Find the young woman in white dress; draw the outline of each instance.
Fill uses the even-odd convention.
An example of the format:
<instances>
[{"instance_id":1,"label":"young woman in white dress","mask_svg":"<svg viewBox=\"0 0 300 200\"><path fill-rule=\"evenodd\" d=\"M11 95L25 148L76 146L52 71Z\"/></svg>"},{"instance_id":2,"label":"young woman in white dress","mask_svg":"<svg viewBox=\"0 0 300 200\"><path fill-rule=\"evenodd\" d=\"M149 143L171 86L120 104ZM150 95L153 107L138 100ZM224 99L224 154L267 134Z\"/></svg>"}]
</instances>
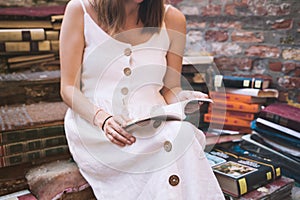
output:
<instances>
[{"instance_id":1,"label":"young woman in white dress","mask_svg":"<svg viewBox=\"0 0 300 200\"><path fill-rule=\"evenodd\" d=\"M165 5L163 0L71 0L67 5L60 33L61 87L61 95L64 101L69 107L65 119L65 129L70 151L82 174L91 186L97 199L111 200L116 199L166 200L171 199L217 199L224 199L223 195L216 179L204 155L205 137L203 133L189 122L152 120L150 123L139 126L130 130L126 130L122 127L126 121L150 114L155 107L172 103L195 97L207 98L207 95L200 92L182 90L180 84L182 61L182 57L185 45L186 23L184 15L177 9L169 5Z\"/></svg>"}]
</instances>

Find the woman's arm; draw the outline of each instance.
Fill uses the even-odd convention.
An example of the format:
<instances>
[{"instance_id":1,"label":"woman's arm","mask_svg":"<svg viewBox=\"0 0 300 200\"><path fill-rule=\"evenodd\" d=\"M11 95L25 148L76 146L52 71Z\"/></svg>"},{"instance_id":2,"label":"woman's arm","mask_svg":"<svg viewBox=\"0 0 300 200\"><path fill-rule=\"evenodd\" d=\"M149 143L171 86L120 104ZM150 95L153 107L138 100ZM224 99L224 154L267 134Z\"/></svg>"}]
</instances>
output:
<instances>
[{"instance_id":1,"label":"woman's arm","mask_svg":"<svg viewBox=\"0 0 300 200\"><path fill-rule=\"evenodd\" d=\"M191 91L182 91L181 84L182 59L186 43L186 20L184 15L177 9L173 7L170 7L166 14L165 19L166 29L167 27L170 40L170 47L166 57L167 61L167 67L168 65L167 71L164 78L164 86L161 92L165 99L168 104L177 102L183 100L196 97L201 98L205 98L209 97L204 93Z\"/></svg>"},{"instance_id":2,"label":"woman's arm","mask_svg":"<svg viewBox=\"0 0 300 200\"><path fill-rule=\"evenodd\" d=\"M110 115L104 112L99 113L96 123L94 121L94 116L98 109L95 105L90 102L82 93L80 90L80 85L81 65L83 57L84 45L85 45L84 38L84 21L83 10L80 2L76 0L71 0L68 4L65 11L60 34L60 52L61 74L61 95L64 102L77 113L83 118L101 127L103 120Z\"/></svg>"}]
</instances>

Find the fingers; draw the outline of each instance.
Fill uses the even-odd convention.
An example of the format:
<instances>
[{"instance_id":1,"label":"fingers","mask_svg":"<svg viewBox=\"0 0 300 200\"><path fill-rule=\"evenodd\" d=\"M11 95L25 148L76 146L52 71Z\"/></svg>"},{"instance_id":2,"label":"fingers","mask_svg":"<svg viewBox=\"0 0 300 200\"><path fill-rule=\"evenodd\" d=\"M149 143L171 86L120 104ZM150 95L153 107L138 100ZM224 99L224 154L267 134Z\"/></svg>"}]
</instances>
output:
<instances>
[{"instance_id":1,"label":"fingers","mask_svg":"<svg viewBox=\"0 0 300 200\"><path fill-rule=\"evenodd\" d=\"M126 132L122 127L123 122L124 123L121 118L116 117L112 117L114 118L111 118L105 123L104 130L107 137L111 142L120 146L130 145L134 143L135 141L135 137L133 137L130 133Z\"/></svg>"}]
</instances>

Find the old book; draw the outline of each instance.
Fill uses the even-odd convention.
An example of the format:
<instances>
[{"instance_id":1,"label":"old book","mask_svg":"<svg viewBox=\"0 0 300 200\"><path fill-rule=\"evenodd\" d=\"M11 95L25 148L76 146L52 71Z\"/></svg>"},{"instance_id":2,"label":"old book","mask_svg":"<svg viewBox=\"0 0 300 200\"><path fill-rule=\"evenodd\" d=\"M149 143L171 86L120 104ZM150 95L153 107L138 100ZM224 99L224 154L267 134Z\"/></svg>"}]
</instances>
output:
<instances>
[{"instance_id":1,"label":"old book","mask_svg":"<svg viewBox=\"0 0 300 200\"><path fill-rule=\"evenodd\" d=\"M260 78L258 78L252 77L254 78L247 77L233 76L215 75L214 80L214 87L218 88L220 87L239 88L250 88L261 89L265 89L269 87L270 82L271 81Z\"/></svg>"},{"instance_id":2,"label":"old book","mask_svg":"<svg viewBox=\"0 0 300 200\"><path fill-rule=\"evenodd\" d=\"M281 177L281 170L280 166L276 163L271 162L267 161L257 158L251 158L240 155L231 151L227 151L218 147L214 148L210 152L206 153L207 158L209 161L218 181L223 192L230 195L234 197L238 197L242 195L246 194Z\"/></svg>"},{"instance_id":3,"label":"old book","mask_svg":"<svg viewBox=\"0 0 300 200\"><path fill-rule=\"evenodd\" d=\"M237 118L250 121L254 120L256 114L255 113L251 113L245 112L236 111L221 109L216 109L212 110L212 106L209 105L208 109L208 113L212 113L212 111L214 115L224 116L229 117Z\"/></svg>"},{"instance_id":4,"label":"old book","mask_svg":"<svg viewBox=\"0 0 300 200\"><path fill-rule=\"evenodd\" d=\"M56 127L57 125L61 126L66 112L68 107L64 102L41 102L37 103L28 105L21 104L19 105L1 106L0 108L1 112L0 113L1 120L0 127L1 132L0 136L3 136L4 132L11 132L21 130L28 130L36 128L42 128L49 127L51 126ZM62 130L60 126L58 129L54 129L53 132L55 132L58 130ZM7 143L10 141L4 142L5 141L2 137L1 143ZM40 131L44 131L43 129ZM50 130L46 130L47 132Z\"/></svg>"},{"instance_id":5,"label":"old book","mask_svg":"<svg viewBox=\"0 0 300 200\"><path fill-rule=\"evenodd\" d=\"M0 88L1 92L0 97L0 105L7 105L27 103L27 104L36 103L42 101L61 101L61 97L59 93L60 89L60 70L54 70L52 71L25 72L2 74L0 76Z\"/></svg>"},{"instance_id":6,"label":"old book","mask_svg":"<svg viewBox=\"0 0 300 200\"><path fill-rule=\"evenodd\" d=\"M274 103L267 106L262 110L260 111L259 116L259 117L280 125L300 132L300 126L299 128L300 118L300 108L283 103Z\"/></svg>"},{"instance_id":7,"label":"old book","mask_svg":"<svg viewBox=\"0 0 300 200\"><path fill-rule=\"evenodd\" d=\"M37 29L0 29L0 40L1 42L18 41L32 41L45 40L45 33L44 29L40 29L41 28Z\"/></svg>"},{"instance_id":8,"label":"old book","mask_svg":"<svg viewBox=\"0 0 300 200\"><path fill-rule=\"evenodd\" d=\"M234 142L239 141L243 138L241 137L245 134L240 133L236 134L214 134L209 132L205 132L206 140L206 145L214 145L229 142Z\"/></svg>"},{"instance_id":9,"label":"old book","mask_svg":"<svg viewBox=\"0 0 300 200\"><path fill-rule=\"evenodd\" d=\"M260 187L255 190L248 193L244 195L239 198L235 198L228 195L228 199L233 200L277 200L290 199L291 197L291 192L293 187L295 183L295 180L287 177L286 176L282 176L282 177L264 186Z\"/></svg>"},{"instance_id":10,"label":"old book","mask_svg":"<svg viewBox=\"0 0 300 200\"><path fill-rule=\"evenodd\" d=\"M52 157L58 155L68 155L70 154L69 150L68 145L59 145L61 146L47 147L49 148L40 149L12 155L0 157L0 167L5 167L17 165L24 163L28 163L33 162L36 160L42 159L43 158Z\"/></svg>"},{"instance_id":11,"label":"old book","mask_svg":"<svg viewBox=\"0 0 300 200\"><path fill-rule=\"evenodd\" d=\"M30 28L40 28L49 29L53 29L53 26L50 20L0 20L0 28L4 29L7 28L19 28L17 29L25 28L29 29Z\"/></svg>"},{"instance_id":12,"label":"old book","mask_svg":"<svg viewBox=\"0 0 300 200\"><path fill-rule=\"evenodd\" d=\"M65 136L63 131L60 135L51 137L46 137L30 140L19 141L14 143L2 144L0 144L0 157L9 156L14 154L23 153L30 151L57 146L62 145L67 145L66 137Z\"/></svg>"},{"instance_id":13,"label":"old book","mask_svg":"<svg viewBox=\"0 0 300 200\"><path fill-rule=\"evenodd\" d=\"M8 64L8 68L10 71L18 69L24 69L34 67L38 65L39 66L41 64L56 60L56 58L53 54L53 56L46 58L37 59L33 60L20 62Z\"/></svg>"},{"instance_id":14,"label":"old book","mask_svg":"<svg viewBox=\"0 0 300 200\"><path fill-rule=\"evenodd\" d=\"M256 97L248 95L236 94L225 92L210 91L209 95L211 99L215 100L226 101L235 101L247 103L265 103L267 99L265 98L260 97Z\"/></svg>"},{"instance_id":15,"label":"old book","mask_svg":"<svg viewBox=\"0 0 300 200\"><path fill-rule=\"evenodd\" d=\"M242 89L236 88L226 88L226 92L229 93L235 94L248 95L256 97L273 98L278 98L279 94L278 90L277 89L273 89L269 88L261 90L262 89L248 88L240 88Z\"/></svg>"},{"instance_id":16,"label":"old book","mask_svg":"<svg viewBox=\"0 0 300 200\"><path fill-rule=\"evenodd\" d=\"M51 40L45 40L41 41L33 41L13 42L1 42L0 45L0 53L13 52L41 52L58 51L59 49L59 41Z\"/></svg>"},{"instance_id":17,"label":"old book","mask_svg":"<svg viewBox=\"0 0 300 200\"><path fill-rule=\"evenodd\" d=\"M165 121L170 120L177 120L182 121L186 119L186 114L189 113L189 109L193 110L193 112L194 112L198 111L200 107L199 104L200 102L205 103L212 103L212 99L202 98L194 98L196 99L191 99L182 101L175 103L166 105L158 106L152 109L151 113L145 114L145 116L130 121L123 127L128 130L132 130L132 129L140 126L144 126L148 125L151 120Z\"/></svg>"},{"instance_id":18,"label":"old book","mask_svg":"<svg viewBox=\"0 0 300 200\"><path fill-rule=\"evenodd\" d=\"M9 63L9 64L22 62L31 61L41 59L53 57L56 55L53 53L49 53L51 54L47 54L33 55L17 56L7 58L7 63Z\"/></svg>"},{"instance_id":19,"label":"old book","mask_svg":"<svg viewBox=\"0 0 300 200\"><path fill-rule=\"evenodd\" d=\"M245 120L233 117L224 116L220 115L214 115L210 113L206 113L205 115L204 113L204 122L213 123L228 125L233 126L243 127L250 128L250 123L252 122Z\"/></svg>"},{"instance_id":20,"label":"old book","mask_svg":"<svg viewBox=\"0 0 300 200\"><path fill-rule=\"evenodd\" d=\"M45 40L57 40L57 41L59 40L59 36L60 32L57 30L46 30L45 33Z\"/></svg>"},{"instance_id":21,"label":"old book","mask_svg":"<svg viewBox=\"0 0 300 200\"><path fill-rule=\"evenodd\" d=\"M258 127L262 128L261 124L262 125L266 125L264 126L268 127L268 130L276 130L277 132L281 132L289 135L290 136L294 137L298 139L300 139L300 132L294 130L280 125L276 123L274 123L270 121L263 119L259 117L259 118L256 119L256 123Z\"/></svg>"},{"instance_id":22,"label":"old book","mask_svg":"<svg viewBox=\"0 0 300 200\"><path fill-rule=\"evenodd\" d=\"M214 104L212 106L213 109L219 109L224 110L237 111L251 113L258 113L261 109L262 105L257 103L250 104L241 102L233 101L224 101L214 100Z\"/></svg>"}]
</instances>

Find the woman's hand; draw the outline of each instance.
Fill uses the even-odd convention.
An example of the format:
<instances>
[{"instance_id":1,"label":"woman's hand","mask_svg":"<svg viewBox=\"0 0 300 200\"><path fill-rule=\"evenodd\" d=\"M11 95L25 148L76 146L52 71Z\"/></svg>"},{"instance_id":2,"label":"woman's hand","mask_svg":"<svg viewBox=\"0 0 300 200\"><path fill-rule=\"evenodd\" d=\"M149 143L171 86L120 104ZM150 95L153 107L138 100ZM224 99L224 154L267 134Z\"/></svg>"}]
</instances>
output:
<instances>
[{"instance_id":1,"label":"woman's hand","mask_svg":"<svg viewBox=\"0 0 300 200\"><path fill-rule=\"evenodd\" d=\"M208 95L199 91L195 91L183 90L179 92L177 96L179 101L190 100L188 99L203 98L208 98ZM193 113L200 109L200 106L204 103L200 102L198 103L188 103L185 108L185 113Z\"/></svg>"},{"instance_id":2,"label":"woman's hand","mask_svg":"<svg viewBox=\"0 0 300 200\"><path fill-rule=\"evenodd\" d=\"M106 120L102 126L106 136L111 142L122 147L126 145L126 144L129 145L133 144L135 141L136 140L134 136L133 136L124 129L122 127L125 125L126 121L122 116L113 116Z\"/></svg>"}]
</instances>

